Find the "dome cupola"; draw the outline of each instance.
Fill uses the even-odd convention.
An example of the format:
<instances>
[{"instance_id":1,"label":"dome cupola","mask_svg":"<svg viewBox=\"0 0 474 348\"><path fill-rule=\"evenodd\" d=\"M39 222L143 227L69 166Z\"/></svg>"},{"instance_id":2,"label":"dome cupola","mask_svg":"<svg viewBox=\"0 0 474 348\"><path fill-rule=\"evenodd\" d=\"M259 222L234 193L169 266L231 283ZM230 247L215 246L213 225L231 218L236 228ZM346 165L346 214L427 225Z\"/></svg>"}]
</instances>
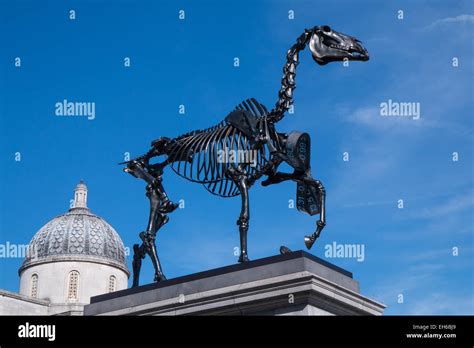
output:
<instances>
[{"instance_id":1,"label":"dome cupola","mask_svg":"<svg viewBox=\"0 0 474 348\"><path fill-rule=\"evenodd\" d=\"M123 243L115 229L102 218L92 213L87 206L87 196L88 192L86 184L81 180L75 190L73 207L66 213L54 218L43 226L34 236L28 246L28 252L20 271L33 264L70 259L90 261L114 265L128 272L125 262L125 251Z\"/></svg>"},{"instance_id":2,"label":"dome cupola","mask_svg":"<svg viewBox=\"0 0 474 348\"><path fill-rule=\"evenodd\" d=\"M29 243L26 256L22 265L19 270L20 278L20 294L41 299L49 300L54 312L58 313L75 310L85 304L89 303L90 297L109 292L127 288L130 273L126 265L125 250L124 245L120 237L113 227L102 218L91 212L87 205L88 191L86 184L81 180L75 189L72 207L65 213L54 218L41 227Z\"/></svg>"}]
</instances>

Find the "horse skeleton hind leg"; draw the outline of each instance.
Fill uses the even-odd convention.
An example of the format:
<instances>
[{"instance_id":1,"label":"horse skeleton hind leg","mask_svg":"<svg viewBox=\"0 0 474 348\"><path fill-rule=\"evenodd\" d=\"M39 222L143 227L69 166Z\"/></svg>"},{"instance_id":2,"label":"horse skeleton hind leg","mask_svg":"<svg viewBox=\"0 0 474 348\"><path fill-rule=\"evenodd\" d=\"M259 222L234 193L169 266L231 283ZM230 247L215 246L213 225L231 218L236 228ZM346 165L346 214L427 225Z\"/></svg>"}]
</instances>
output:
<instances>
[{"instance_id":1,"label":"horse skeleton hind leg","mask_svg":"<svg viewBox=\"0 0 474 348\"><path fill-rule=\"evenodd\" d=\"M155 241L158 230L170 220L167 214L175 210L179 206L170 201L162 185L162 177L163 169L166 163L162 163L153 165L149 165L147 160L142 161L133 160L128 163L125 171L138 178L142 179L148 183L146 188L147 192L146 195L149 199L150 203L150 213L146 232L141 232L139 236L143 242L141 246L134 245L133 271L134 273L133 282L133 286L138 286L141 263L141 259L145 258L145 253L149 255L152 261L155 271L155 281L161 281L166 279L162 271L161 265L157 254Z\"/></svg>"},{"instance_id":2,"label":"horse skeleton hind leg","mask_svg":"<svg viewBox=\"0 0 474 348\"><path fill-rule=\"evenodd\" d=\"M249 211L249 197L248 193L249 185L249 176L247 172L240 165L236 168L230 168L226 171L226 175L238 186L241 195L242 201L241 212L238 220L237 221L237 225L239 226L240 242L240 256L238 262L243 263L249 261L248 255L247 244L247 234L249 227L250 212Z\"/></svg>"},{"instance_id":3,"label":"horse skeleton hind leg","mask_svg":"<svg viewBox=\"0 0 474 348\"><path fill-rule=\"evenodd\" d=\"M141 232L140 237L145 247L146 252L151 258L155 271L154 281L159 281L166 280L161 268L161 265L157 254L155 241L157 232L161 227L169 221L168 216L160 211L160 207L162 202L161 198L164 193L152 185L147 185L147 194L146 194L150 201L150 211L149 220L146 232Z\"/></svg>"},{"instance_id":4,"label":"horse skeleton hind leg","mask_svg":"<svg viewBox=\"0 0 474 348\"><path fill-rule=\"evenodd\" d=\"M133 280L132 287L137 287L139 284L139 278L142 261L142 259L146 257L146 252L144 244L140 245L138 244L134 244L133 247L134 253L132 262L133 276Z\"/></svg>"}]
</instances>

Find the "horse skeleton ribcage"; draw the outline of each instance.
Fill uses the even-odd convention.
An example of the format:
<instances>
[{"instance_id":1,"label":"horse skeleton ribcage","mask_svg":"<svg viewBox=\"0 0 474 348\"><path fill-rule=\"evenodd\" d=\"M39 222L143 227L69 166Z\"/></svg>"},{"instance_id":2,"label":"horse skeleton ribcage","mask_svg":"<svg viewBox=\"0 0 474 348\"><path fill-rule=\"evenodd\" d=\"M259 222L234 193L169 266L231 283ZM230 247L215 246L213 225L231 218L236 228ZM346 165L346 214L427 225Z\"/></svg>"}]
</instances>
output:
<instances>
[{"instance_id":1,"label":"horse skeleton ribcage","mask_svg":"<svg viewBox=\"0 0 474 348\"><path fill-rule=\"evenodd\" d=\"M267 163L270 156L267 146L262 144L258 145L239 129L224 121L219 124L210 128L185 134L173 140L168 147L166 151L171 168L179 175L191 181L202 184L210 192L219 196L228 197L236 196L240 194L238 187L226 174L227 169L231 167L236 168L240 163L241 169L245 169L250 177L261 175L263 166ZM251 103L258 102L246 100L247 104L243 102L236 109L247 110L258 118L265 114L256 112Z\"/></svg>"}]
</instances>

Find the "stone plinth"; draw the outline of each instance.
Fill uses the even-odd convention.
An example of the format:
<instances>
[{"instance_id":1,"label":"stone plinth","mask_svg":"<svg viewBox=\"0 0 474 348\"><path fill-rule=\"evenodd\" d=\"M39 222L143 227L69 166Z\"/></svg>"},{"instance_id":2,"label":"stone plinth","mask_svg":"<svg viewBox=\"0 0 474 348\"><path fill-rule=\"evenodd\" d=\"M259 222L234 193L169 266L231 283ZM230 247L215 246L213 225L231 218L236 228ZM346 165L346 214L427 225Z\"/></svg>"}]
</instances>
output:
<instances>
[{"instance_id":1,"label":"stone plinth","mask_svg":"<svg viewBox=\"0 0 474 348\"><path fill-rule=\"evenodd\" d=\"M97 296L91 298L91 304L85 307L83 315L379 315L383 314L384 305L361 295L359 289L359 283L353 279L351 273L303 251L255 260L244 264L237 264L134 288Z\"/></svg>"}]
</instances>

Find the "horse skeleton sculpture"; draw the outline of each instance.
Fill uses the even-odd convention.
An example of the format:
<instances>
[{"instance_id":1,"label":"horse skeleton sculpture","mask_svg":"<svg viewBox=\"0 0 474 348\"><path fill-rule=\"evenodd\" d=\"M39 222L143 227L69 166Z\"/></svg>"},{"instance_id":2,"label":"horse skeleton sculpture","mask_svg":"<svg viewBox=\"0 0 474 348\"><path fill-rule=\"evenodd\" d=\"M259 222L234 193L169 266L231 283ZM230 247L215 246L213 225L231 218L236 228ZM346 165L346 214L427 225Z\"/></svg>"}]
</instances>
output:
<instances>
[{"instance_id":1,"label":"horse skeleton sculpture","mask_svg":"<svg viewBox=\"0 0 474 348\"><path fill-rule=\"evenodd\" d=\"M152 142L151 150L144 155L127 162L124 171L147 182L147 196L150 201L150 214L146 231L140 233L142 245L134 244L133 269L134 273L133 286L137 286L142 259L148 254L152 260L155 271L155 281L165 280L156 250L155 242L157 231L169 221L168 215L179 206L169 199L162 184L163 169L168 166L179 175L189 180L203 185L210 193L223 197L241 196L242 202L241 212L237 222L240 234L240 253L239 262L248 262L247 245L247 233L249 226L249 206L248 189L263 176L268 176L261 184L266 186L289 180L297 182L297 209L312 215L319 214L315 232L303 240L309 250L326 224L325 215L325 190L321 182L312 178L310 172L310 139L308 134L299 132L280 133L275 130L276 123L282 119L293 103L293 92L295 88L295 78L299 52L309 45L313 58L320 66L330 62L347 60L364 61L369 59L368 53L359 40L333 30L327 26L318 26L305 30L288 52L278 100L274 109L268 112L266 107L252 98L244 101L219 124L211 128L190 132L173 139L162 137ZM230 154L253 154L251 161L239 160L226 160L223 155ZM293 173L284 173L276 171L283 161L294 169ZM161 163L150 164L150 159L163 155L167 158ZM287 252L288 248L282 248L281 252Z\"/></svg>"}]
</instances>

